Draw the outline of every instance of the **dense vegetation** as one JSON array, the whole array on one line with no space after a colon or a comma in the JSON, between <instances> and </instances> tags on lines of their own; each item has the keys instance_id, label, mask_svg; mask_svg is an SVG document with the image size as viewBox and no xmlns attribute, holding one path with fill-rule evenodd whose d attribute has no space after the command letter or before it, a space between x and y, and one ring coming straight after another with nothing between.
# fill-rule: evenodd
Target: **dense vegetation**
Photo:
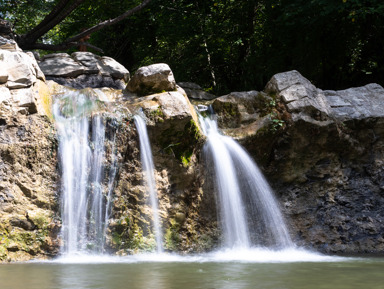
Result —
<instances>
[{"instance_id":1,"label":"dense vegetation","mask_svg":"<svg viewBox=\"0 0 384 289\"><path fill-rule=\"evenodd\" d=\"M295 69L311 80L316 86L326 89L338 89L375 82L384 85L384 2L380 0L252 0L245 1L231 0L151 0L149 4L139 11L113 25L92 33L89 43L103 50L103 54L113 57L133 71L140 66L158 62L164 62L170 65L178 81L194 81L218 94L238 90L261 89L274 73ZM79 4L67 17L37 41L44 43L57 44L105 20L114 18L141 3L143 1L111 0L72 0L67 2ZM0 16L12 22L16 33L21 36L34 28L51 10L55 5L64 0L0 0ZM96 50L88 49L96 53L101 53ZM68 51L76 49L72 47Z\"/></svg>"}]
</instances>

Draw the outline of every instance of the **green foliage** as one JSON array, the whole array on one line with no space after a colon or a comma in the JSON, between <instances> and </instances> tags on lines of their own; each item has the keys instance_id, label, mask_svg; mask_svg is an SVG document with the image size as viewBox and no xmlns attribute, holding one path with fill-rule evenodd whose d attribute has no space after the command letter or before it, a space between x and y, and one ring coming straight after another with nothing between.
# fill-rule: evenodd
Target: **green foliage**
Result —
<instances>
[{"instance_id":1,"label":"green foliage","mask_svg":"<svg viewBox=\"0 0 384 289\"><path fill-rule=\"evenodd\" d=\"M217 94L253 89L261 90L273 74L293 69L297 70L319 87L336 89L365 84L369 82L384 84L384 55L382 51L384 44L384 2L380 0L256 0L245 1L224 0L152 0L151 4L142 11L114 25L92 34L90 42L104 50L105 54L115 58L133 72L141 66L159 62L169 63L177 81L190 81L195 82ZM83 29L105 20L113 18L136 5L142 1L101 0L97 1L87 0L57 26L44 36L43 43L57 43L78 33ZM0 0L0 16L12 21L16 32L22 34L28 31L38 23L59 0Z\"/></svg>"}]
</instances>

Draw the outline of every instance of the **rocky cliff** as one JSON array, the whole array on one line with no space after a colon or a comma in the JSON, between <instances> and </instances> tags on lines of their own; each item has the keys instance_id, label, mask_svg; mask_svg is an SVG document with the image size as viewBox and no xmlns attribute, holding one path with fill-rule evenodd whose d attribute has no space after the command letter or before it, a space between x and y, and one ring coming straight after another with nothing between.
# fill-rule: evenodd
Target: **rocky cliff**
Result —
<instances>
[{"instance_id":1,"label":"rocky cliff","mask_svg":"<svg viewBox=\"0 0 384 289\"><path fill-rule=\"evenodd\" d=\"M263 92L252 92L234 93L218 98L213 102L224 130L238 139L262 166L281 202L281 207L285 213L294 239L298 245L329 253L383 253L384 245L384 224L382 208L384 204L383 177L383 158L384 148L383 111L384 89L376 84L339 91L322 90L317 88L295 70L273 76Z\"/></svg>"},{"instance_id":2,"label":"rocky cliff","mask_svg":"<svg viewBox=\"0 0 384 289\"><path fill-rule=\"evenodd\" d=\"M159 212L167 250L187 252L205 251L217 247L220 238L212 183L201 153L205 138L200 131L196 114L184 90L176 85L171 69L165 64L157 64L139 69L131 79L128 71L112 60L87 53L47 56L38 63L31 53L23 53L12 40L0 39L0 260L23 260L56 256L60 245L60 168L57 155L58 140L51 110L55 98L71 89L52 81L46 81L46 77L69 86L82 88L86 86L102 87L107 85L115 88L87 89L80 91L97 99L106 129L105 182L113 185L112 210L106 239L109 252L123 255L153 248L154 243L147 192L143 186L138 137L132 116L140 112L146 118L155 164L155 173L159 199ZM329 253L383 253L384 214L381 209L384 202L383 154L384 114L383 105L384 89L376 84L340 91L324 91L315 87L295 70L275 75L263 91L236 92L210 100L214 96L190 96L212 105L217 115L220 128L243 144L262 168L275 190L293 238L298 245ZM104 185L105 194L108 188Z\"/></svg>"},{"instance_id":3,"label":"rocky cliff","mask_svg":"<svg viewBox=\"0 0 384 289\"><path fill-rule=\"evenodd\" d=\"M57 239L58 223L57 180L58 176L56 171L57 161L56 157L57 141L50 117L50 110L51 100L44 76L32 55L22 52L13 41L2 38L0 42L0 221L0 260L24 260L36 257L52 256L57 253L58 243Z\"/></svg>"}]
</instances>

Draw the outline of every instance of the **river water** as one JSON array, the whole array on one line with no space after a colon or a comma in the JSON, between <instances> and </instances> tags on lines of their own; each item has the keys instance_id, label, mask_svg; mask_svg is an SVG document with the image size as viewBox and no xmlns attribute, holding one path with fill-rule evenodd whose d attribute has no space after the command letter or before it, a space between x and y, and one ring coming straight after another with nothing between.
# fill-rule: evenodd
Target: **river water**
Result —
<instances>
[{"instance_id":1,"label":"river water","mask_svg":"<svg viewBox=\"0 0 384 289\"><path fill-rule=\"evenodd\" d=\"M180 288L185 289L196 288L213 289L236 288L307 289L318 288L337 289L351 289L355 288L380 289L384 288L384 258L344 258L302 254L298 252L296 258L292 256L286 259L285 253L265 254L258 252L261 256L255 259L251 254L247 257L238 255L222 254L188 257L181 257L173 255L145 255L126 257L103 257L67 259L45 262L36 262L5 264L0 265L0 288L13 289L91 289L138 288L149 289L153 288L160 289Z\"/></svg>"}]
</instances>

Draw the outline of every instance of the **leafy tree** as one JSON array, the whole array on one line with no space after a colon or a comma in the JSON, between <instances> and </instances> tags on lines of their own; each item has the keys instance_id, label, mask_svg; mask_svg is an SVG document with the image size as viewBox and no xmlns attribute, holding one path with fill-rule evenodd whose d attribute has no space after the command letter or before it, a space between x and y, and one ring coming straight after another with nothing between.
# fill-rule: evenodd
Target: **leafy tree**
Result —
<instances>
[{"instance_id":1,"label":"leafy tree","mask_svg":"<svg viewBox=\"0 0 384 289\"><path fill-rule=\"evenodd\" d=\"M266 28L269 32L269 48L266 55L271 61L269 68L271 74L281 71L292 69L296 69L313 81L320 87L336 89L354 85L361 85L370 82L376 82L383 83L383 62L384 58L382 51L384 47L383 2L378 0L314 0L310 1L302 0L289 1L285 0L276 1L268 0L266 6Z\"/></svg>"},{"instance_id":2,"label":"leafy tree","mask_svg":"<svg viewBox=\"0 0 384 289\"><path fill-rule=\"evenodd\" d=\"M91 34L88 46L116 59L132 71L141 66L163 61L170 65L178 81L194 81L218 95L237 90L261 89L274 73L296 69L320 87L336 89L376 82L384 85L384 20L384 2L379 0L206 0L71 0L0 0L0 16L12 21L18 35L17 39L22 49L74 50L83 36Z\"/></svg>"}]
</instances>

